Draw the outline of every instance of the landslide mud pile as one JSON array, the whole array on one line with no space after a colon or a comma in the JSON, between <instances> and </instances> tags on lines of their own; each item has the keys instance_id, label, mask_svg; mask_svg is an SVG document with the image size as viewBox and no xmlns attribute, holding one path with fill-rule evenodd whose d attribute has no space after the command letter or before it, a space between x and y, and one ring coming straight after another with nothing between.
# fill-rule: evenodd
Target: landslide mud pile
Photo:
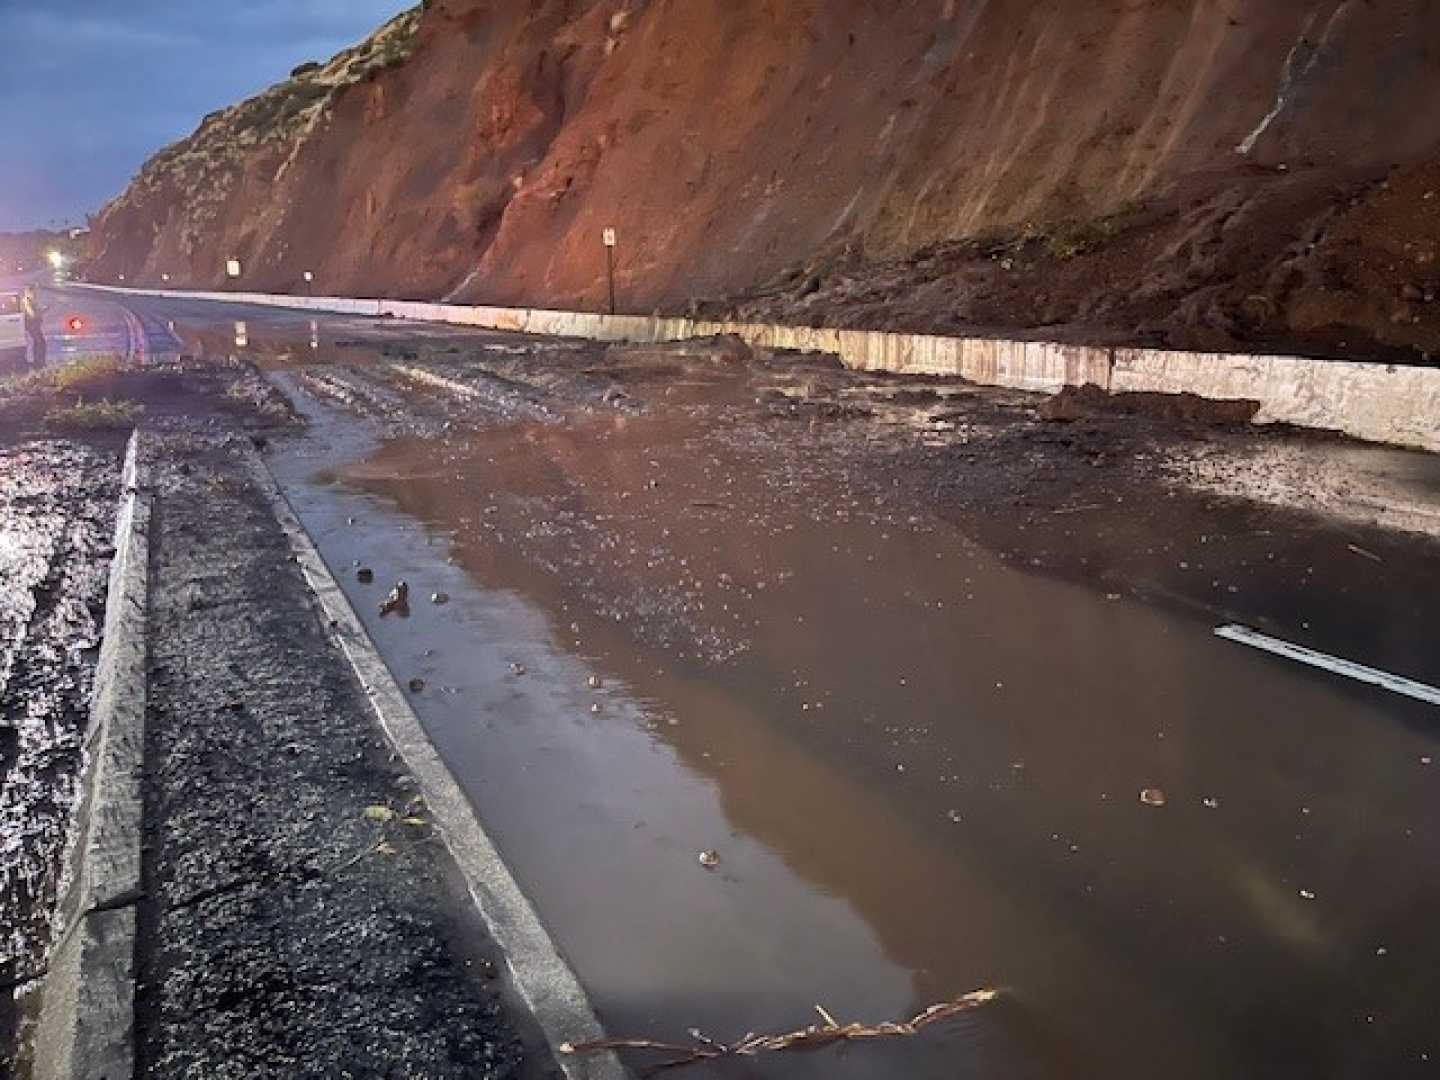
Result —
<instances>
[{"instance_id":1,"label":"landslide mud pile","mask_svg":"<svg viewBox=\"0 0 1440 1080\"><path fill-rule=\"evenodd\" d=\"M1122 5L920 0L881 5L845 0L700 5L628 0L434 0L350 53L207 122L193 138L161 153L98 222L95 276L222 284L226 257L243 259L246 288L293 289L311 269L323 290L596 309L605 303L604 227L618 230L621 307L634 311L695 309L805 322L1213 348L1246 347L1421 360L1440 349L1440 115L1428 106L1440 92L1440 7L1415 0L1151 0ZM223 183L193 165L203 149Z\"/></svg>"}]
</instances>

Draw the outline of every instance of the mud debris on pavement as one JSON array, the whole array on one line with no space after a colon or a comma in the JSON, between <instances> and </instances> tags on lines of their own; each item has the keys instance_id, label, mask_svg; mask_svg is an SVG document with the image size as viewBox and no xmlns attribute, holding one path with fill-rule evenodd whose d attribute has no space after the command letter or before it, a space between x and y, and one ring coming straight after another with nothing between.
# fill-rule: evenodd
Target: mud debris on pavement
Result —
<instances>
[{"instance_id":1,"label":"mud debris on pavement","mask_svg":"<svg viewBox=\"0 0 1440 1080\"><path fill-rule=\"evenodd\" d=\"M143 1076L335 1075L514 1076L522 1048L494 993L471 973L484 931L450 902L442 851L383 830L401 815L389 807L405 790L353 675L324 630L269 505L247 477L241 455L224 440L176 435L158 446L152 467L162 498L153 542L151 691L146 900L142 905L138 1032ZM185 599L197 592L210 602L198 606Z\"/></svg>"},{"instance_id":2,"label":"mud debris on pavement","mask_svg":"<svg viewBox=\"0 0 1440 1080\"><path fill-rule=\"evenodd\" d=\"M40 441L0 447L0 987L0 1070L17 1021L9 990L27 989L43 967L62 870L62 857L83 759L82 742L88 721L90 693L103 618L123 444Z\"/></svg>"},{"instance_id":3,"label":"mud debris on pavement","mask_svg":"<svg viewBox=\"0 0 1440 1080\"><path fill-rule=\"evenodd\" d=\"M1312 1072L1342 1053L1375 1076L1428 1050L1422 922L1353 880L1411 882L1411 899L1435 886L1411 851L1434 805L1432 731L1410 706L1214 647L1213 626L1238 621L1418 678L1440 679L1426 641L1439 473L1419 456L1241 422L1241 413L1157 400L1091 409L1081 394L1048 419L1043 398L959 382L846 371L829 359L708 343L636 348L254 312L241 349L199 305L177 305L187 361L159 362L135 394L162 435L148 874L139 1035L149 1076L185 1075L221 1060L382 1076L382 1061L424 1075L509 1075L550 1064L490 976L504 969L466 901L451 894L428 813L395 765L237 453L261 451L416 712L612 1030L679 1047L692 1027L724 1040L805 1023L818 999L834 1017L904 1016L980 985L1017 988L985 1009L945 1018L917 1038L748 1064L764 1080L949 1080L959 1060L989 1062L1006 1075L1238 1075L1278 1056ZM1353 1030L1337 989L1363 975L1379 1024ZM1276 1023L1256 1034L1246 1020L1261 1001ZM402 622L412 594L430 600Z\"/></svg>"},{"instance_id":4,"label":"mud debris on pavement","mask_svg":"<svg viewBox=\"0 0 1440 1080\"><path fill-rule=\"evenodd\" d=\"M379 609L381 617L396 614L403 618L408 618L410 614L408 599L409 595L409 585L404 581L400 581L381 603Z\"/></svg>"}]
</instances>

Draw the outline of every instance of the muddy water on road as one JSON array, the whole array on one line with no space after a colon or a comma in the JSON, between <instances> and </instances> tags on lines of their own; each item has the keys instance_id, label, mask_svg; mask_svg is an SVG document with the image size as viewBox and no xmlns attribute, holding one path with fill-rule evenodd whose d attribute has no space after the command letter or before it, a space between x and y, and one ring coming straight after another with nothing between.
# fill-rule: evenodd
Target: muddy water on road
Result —
<instances>
[{"instance_id":1,"label":"muddy water on road","mask_svg":"<svg viewBox=\"0 0 1440 1080\"><path fill-rule=\"evenodd\" d=\"M416 707L615 1033L678 1038L693 1025L721 1038L806 1025L817 1002L841 1019L889 1019L986 984L1004 990L1002 1004L918 1039L736 1067L735 1075L803 1077L1424 1075L1439 1048L1430 1023L1440 952L1427 924L1440 890L1432 828L1440 807L1427 714L1404 703L1217 642L1209 626L1017 571L866 476L859 462L816 460L793 437L766 442L686 413L509 427L462 440L375 443L351 421L311 405L316 438L277 457L275 467L401 681L425 679ZM416 599L410 620L378 619L377 601L402 576ZM1163 789L1164 808L1141 806L1141 788ZM376 585L356 582L353 561L375 568ZM722 862L707 872L695 855L711 848Z\"/></svg>"}]
</instances>

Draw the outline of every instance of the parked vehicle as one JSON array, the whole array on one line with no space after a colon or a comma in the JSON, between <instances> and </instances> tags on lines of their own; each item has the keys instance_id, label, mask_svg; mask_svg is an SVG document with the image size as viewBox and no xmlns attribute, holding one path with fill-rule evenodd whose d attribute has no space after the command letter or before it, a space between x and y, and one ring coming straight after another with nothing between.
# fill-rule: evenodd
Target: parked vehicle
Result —
<instances>
[{"instance_id":1,"label":"parked vehicle","mask_svg":"<svg viewBox=\"0 0 1440 1080\"><path fill-rule=\"evenodd\" d=\"M0 291L0 371L9 372L22 369L29 364L29 339L22 310L21 295L17 292Z\"/></svg>"}]
</instances>

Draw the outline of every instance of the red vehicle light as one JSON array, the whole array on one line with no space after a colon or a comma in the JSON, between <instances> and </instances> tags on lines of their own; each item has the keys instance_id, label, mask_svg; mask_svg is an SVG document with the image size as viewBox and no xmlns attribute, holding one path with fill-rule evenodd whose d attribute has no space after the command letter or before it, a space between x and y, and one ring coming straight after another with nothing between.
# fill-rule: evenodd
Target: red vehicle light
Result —
<instances>
[{"instance_id":1,"label":"red vehicle light","mask_svg":"<svg viewBox=\"0 0 1440 1080\"><path fill-rule=\"evenodd\" d=\"M73 333L80 333L84 328L84 320L79 316L71 316L66 323L68 330Z\"/></svg>"}]
</instances>

